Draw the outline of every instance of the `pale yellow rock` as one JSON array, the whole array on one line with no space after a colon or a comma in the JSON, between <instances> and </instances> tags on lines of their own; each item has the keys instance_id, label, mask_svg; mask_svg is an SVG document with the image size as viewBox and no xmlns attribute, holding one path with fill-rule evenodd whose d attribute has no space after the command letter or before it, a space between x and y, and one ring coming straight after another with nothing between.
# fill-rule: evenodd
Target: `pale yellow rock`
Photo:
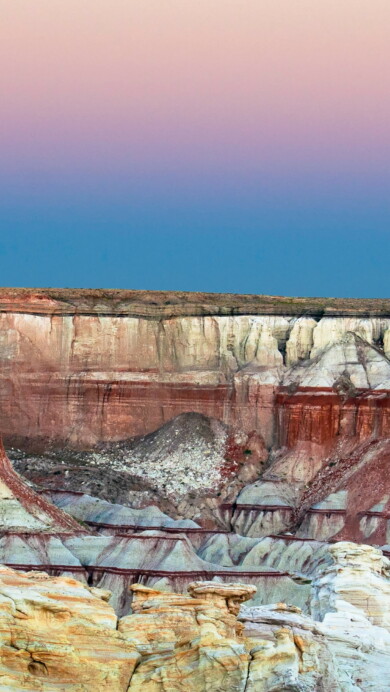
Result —
<instances>
[{"instance_id":1,"label":"pale yellow rock","mask_svg":"<svg viewBox=\"0 0 390 692\"><path fill-rule=\"evenodd\" d=\"M286 365L290 366L295 364L302 360L308 359L313 345L313 333L314 329L317 325L317 322L311 318L301 317L296 320L293 326L288 339L286 347Z\"/></svg>"},{"instance_id":2,"label":"pale yellow rock","mask_svg":"<svg viewBox=\"0 0 390 692\"><path fill-rule=\"evenodd\" d=\"M390 358L390 328L389 326L384 333L383 340L383 349L385 354L387 358Z\"/></svg>"},{"instance_id":3,"label":"pale yellow rock","mask_svg":"<svg viewBox=\"0 0 390 692\"><path fill-rule=\"evenodd\" d=\"M244 625L243 634L252 645L246 692L273 692L281 690L336 692L390 692L390 631L389 614L390 598L389 561L381 551L370 546L344 542L324 546L323 559L314 561L316 565L312 588L311 617L301 614L297 608L283 604L241 608L239 619Z\"/></svg>"},{"instance_id":4,"label":"pale yellow rock","mask_svg":"<svg viewBox=\"0 0 390 692\"><path fill-rule=\"evenodd\" d=\"M344 613L346 617L354 616L358 619L366 618L374 625L386 628L390 633L390 560L384 556L380 550L368 545L345 542L338 542L329 546L328 551L332 558L332 563L318 574L313 584L313 595L311 609L315 619L330 622L334 612Z\"/></svg>"},{"instance_id":5,"label":"pale yellow rock","mask_svg":"<svg viewBox=\"0 0 390 692\"><path fill-rule=\"evenodd\" d=\"M250 656L240 635L242 628L236 618L240 603L251 598L255 590L252 586L237 584L228 584L208 582L194 582L187 587L191 597L160 592L137 585L132 587L134 594L133 615L122 618L119 624L119 631L141 651L143 657L132 678L129 688L132 692L140 691L155 692L165 690L185 690L189 692L245 691Z\"/></svg>"},{"instance_id":6,"label":"pale yellow rock","mask_svg":"<svg viewBox=\"0 0 390 692\"><path fill-rule=\"evenodd\" d=\"M230 613L237 615L239 611L239 607L241 603L250 599L256 592L256 587L254 586L235 583L225 583L205 582L199 581L191 583L188 587L189 594L195 598L199 596L223 609L227 607Z\"/></svg>"},{"instance_id":7,"label":"pale yellow rock","mask_svg":"<svg viewBox=\"0 0 390 692\"><path fill-rule=\"evenodd\" d=\"M294 690L294 692L344 692L337 678L337 671L327 641L318 628L316 623L310 618L301 614L297 608L281 603L268 606L243 608L240 618L244 624L244 632L248 646L252 646L250 653L251 657L246 692L277 692L287 690Z\"/></svg>"},{"instance_id":8,"label":"pale yellow rock","mask_svg":"<svg viewBox=\"0 0 390 692\"><path fill-rule=\"evenodd\" d=\"M365 545L339 543L326 547L327 558L317 562L313 584L311 618L294 605L283 603L254 607L239 606L254 595L253 585L202 581L190 583L187 595L164 592L138 584L133 585L133 613L118 621L108 601L109 592L86 586L71 578L52 578L43 573L20 573L0 566L0 691L87 692L241 692L389 692L390 648L390 596L389 583L390 563L379 550Z\"/></svg>"},{"instance_id":9,"label":"pale yellow rock","mask_svg":"<svg viewBox=\"0 0 390 692\"><path fill-rule=\"evenodd\" d=\"M166 593L138 585L132 587L134 593L133 614L123 618L119 623L111 606L107 602L110 593L94 588L90 588L70 578L52 578L44 573L19 573L5 567L0 567L0 690L95 692L102 690L121 692L140 690L144 692L184 690L188 692L245 691L250 657L240 633L243 627L236 618L240 603L254 595L255 587L239 584L223 584L208 582L195 582L190 587L191 596Z\"/></svg>"},{"instance_id":10,"label":"pale yellow rock","mask_svg":"<svg viewBox=\"0 0 390 692\"><path fill-rule=\"evenodd\" d=\"M119 692L126 691L134 668L140 657L139 651L116 630L117 620L113 610L106 601L107 594L96 589L92 590L74 579L63 577L51 578L45 573L18 573L0 566L0 690L27 690L33 692L52 692L56 690L78 692L105 690Z\"/></svg>"},{"instance_id":11,"label":"pale yellow rock","mask_svg":"<svg viewBox=\"0 0 390 692\"><path fill-rule=\"evenodd\" d=\"M246 692L265 692L272 689L283 689L282 684L287 685L287 684L296 682L299 672L299 665L300 661L299 650L296 646L291 631L286 628L280 628L275 631L275 642L265 641L252 649L251 652L252 660L250 666L249 677Z\"/></svg>"}]
</instances>

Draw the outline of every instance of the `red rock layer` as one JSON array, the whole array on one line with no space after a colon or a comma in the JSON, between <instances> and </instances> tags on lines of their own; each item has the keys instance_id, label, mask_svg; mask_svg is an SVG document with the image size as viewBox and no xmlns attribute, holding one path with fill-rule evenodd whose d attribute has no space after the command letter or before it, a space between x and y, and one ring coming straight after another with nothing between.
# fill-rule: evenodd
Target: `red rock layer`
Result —
<instances>
[{"instance_id":1,"label":"red rock layer","mask_svg":"<svg viewBox=\"0 0 390 692\"><path fill-rule=\"evenodd\" d=\"M390 436L390 391L380 391L376 392L364 390L353 397L345 398L331 389L309 388L300 388L291 394L285 389L281 389L276 396L276 402L278 426L278 440L279 446L293 447L300 441L308 441L321 445L334 441L338 437L356 437L359 441L370 437L383 438Z\"/></svg>"},{"instance_id":2,"label":"red rock layer","mask_svg":"<svg viewBox=\"0 0 390 692\"><path fill-rule=\"evenodd\" d=\"M79 523L70 516L45 499L44 496L33 491L14 470L5 452L2 442L0 440L0 484L5 491L13 496L23 507L27 512L39 518L46 525L48 530L52 529L54 533L86 533L82 528ZM1 528L8 530L7 526Z\"/></svg>"},{"instance_id":3,"label":"red rock layer","mask_svg":"<svg viewBox=\"0 0 390 692\"><path fill-rule=\"evenodd\" d=\"M390 477L388 471L390 467L390 439L376 440L372 438L354 446L351 450L343 452L342 449L333 456L328 458L329 462L317 473L309 487L302 497L297 513L298 519L303 517L305 513L311 505L323 499L333 492L341 490L348 490L346 510L329 509L325 510L316 510L329 518L340 513L344 518L343 528L332 536L332 540L348 540L375 545L383 545L387 543L387 529L390 518ZM369 535L362 529L362 519L375 519L375 526ZM376 511L372 511L373 507L384 500L383 509Z\"/></svg>"},{"instance_id":4,"label":"red rock layer","mask_svg":"<svg viewBox=\"0 0 390 692\"><path fill-rule=\"evenodd\" d=\"M273 387L267 385L252 391L246 401L242 394L238 399L236 390L232 386L224 385L207 386L195 383L171 384L155 382L132 382L84 380L79 374L73 377L55 377L48 375L40 375L33 378L16 377L0 390L1 430L8 446L21 446L26 449L45 450L53 443L62 446L68 444L73 447L86 448L99 442L119 440L152 432L177 415L188 412L198 412L249 433L255 430L263 434L269 445L273 416ZM17 397L14 393L16 383Z\"/></svg>"}]
</instances>

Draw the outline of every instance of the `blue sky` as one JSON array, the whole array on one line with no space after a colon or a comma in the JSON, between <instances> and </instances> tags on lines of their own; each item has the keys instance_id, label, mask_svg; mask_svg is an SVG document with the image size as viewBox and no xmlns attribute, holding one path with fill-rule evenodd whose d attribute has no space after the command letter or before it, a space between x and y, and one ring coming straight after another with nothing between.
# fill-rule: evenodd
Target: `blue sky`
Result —
<instances>
[{"instance_id":1,"label":"blue sky","mask_svg":"<svg viewBox=\"0 0 390 692\"><path fill-rule=\"evenodd\" d=\"M114 0L39 0L0 0L0 106L0 283L4 286L96 287L277 294L311 296L388 297L390 245L390 0L295 0L219 0Z\"/></svg>"},{"instance_id":2,"label":"blue sky","mask_svg":"<svg viewBox=\"0 0 390 692\"><path fill-rule=\"evenodd\" d=\"M292 204L240 204L239 198L230 203L220 200L213 203L210 199L185 200L157 196L135 205L99 204L99 198L83 203L39 200L3 205L0 211L1 228L0 249L1 284L7 286L33 286L127 288L320 296L363 297L388 297L388 275L390 250L389 213L381 204L367 209L364 203L334 204L331 199L322 205L307 199L303 202Z\"/></svg>"}]
</instances>

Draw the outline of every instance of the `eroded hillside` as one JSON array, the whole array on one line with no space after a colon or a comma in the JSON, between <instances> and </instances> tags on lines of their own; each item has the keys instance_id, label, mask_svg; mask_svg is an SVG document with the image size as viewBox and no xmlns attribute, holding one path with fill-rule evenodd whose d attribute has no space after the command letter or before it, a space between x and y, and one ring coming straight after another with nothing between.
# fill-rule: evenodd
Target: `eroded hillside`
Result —
<instances>
[{"instance_id":1,"label":"eroded hillside","mask_svg":"<svg viewBox=\"0 0 390 692\"><path fill-rule=\"evenodd\" d=\"M0 296L0 427L11 463L3 451L0 460L0 559L8 586L4 604L12 635L3 664L5 680L17 680L18 689L94 689L91 682L99 668L101 689L194 690L390 690L379 671L389 667L389 626L390 484L390 301L354 301L190 294L2 289ZM23 593L35 589L34 576L19 574L27 570L62 577L61 587L88 599L87 630L102 626L93 620L91 598L100 598L97 614L106 609L107 622L115 622L114 633L99 629L102 644L115 653L101 669L93 651L79 644L68 606L42 618L34 608L46 610L41 596L29 600ZM23 615L21 624L9 603L9 580L16 582L20 599L37 605L17 608ZM85 681L75 687L68 676L77 668L80 645L86 656ZM58 616L68 623L50 656L38 656L56 631ZM250 609L233 606L238 593L252 596ZM38 582L57 590L56 582L37 575ZM185 676L177 676L178 657L185 662ZM165 612L167 624L156 629L155 619ZM15 646L22 639L39 643ZM104 605L96 589L104 589Z\"/></svg>"}]
</instances>

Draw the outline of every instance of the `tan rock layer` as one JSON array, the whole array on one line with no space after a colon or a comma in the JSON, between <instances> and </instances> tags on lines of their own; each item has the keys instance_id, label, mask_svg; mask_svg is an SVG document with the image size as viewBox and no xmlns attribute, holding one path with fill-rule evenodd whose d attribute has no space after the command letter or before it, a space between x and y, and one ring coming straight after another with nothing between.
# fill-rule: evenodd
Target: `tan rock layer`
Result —
<instances>
[{"instance_id":1,"label":"tan rock layer","mask_svg":"<svg viewBox=\"0 0 390 692\"><path fill-rule=\"evenodd\" d=\"M39 314L92 314L132 314L136 316L142 316L222 314L274 314L315 315L390 316L390 299L309 298L257 295L248 295L169 291L156 291L93 289L19 288L0 288L0 307L1 311L28 312Z\"/></svg>"},{"instance_id":2,"label":"tan rock layer","mask_svg":"<svg viewBox=\"0 0 390 692\"><path fill-rule=\"evenodd\" d=\"M319 566L313 583L312 618L303 615L298 607L283 603L242 609L237 620L240 605L254 594L254 588L248 585L195 582L188 586L189 595L162 592L139 584L134 586L133 613L118 620L108 602L109 592L87 587L70 578L51 578L42 573L20 574L0 567L0 689L11 690L89 692L106 689L115 692L273 692L281 690L300 692L388 692L390 661L390 612L389 561L372 547L341 543L333 545L323 566Z\"/></svg>"}]
</instances>

